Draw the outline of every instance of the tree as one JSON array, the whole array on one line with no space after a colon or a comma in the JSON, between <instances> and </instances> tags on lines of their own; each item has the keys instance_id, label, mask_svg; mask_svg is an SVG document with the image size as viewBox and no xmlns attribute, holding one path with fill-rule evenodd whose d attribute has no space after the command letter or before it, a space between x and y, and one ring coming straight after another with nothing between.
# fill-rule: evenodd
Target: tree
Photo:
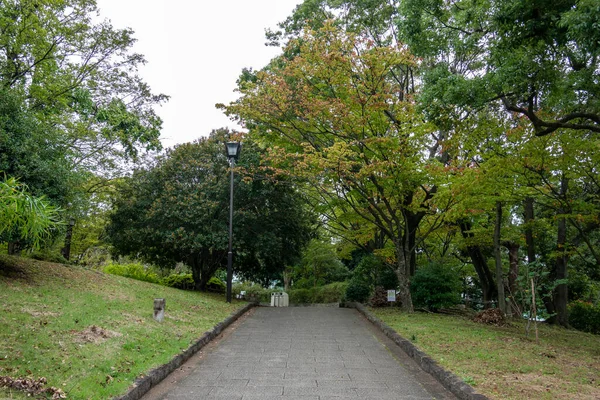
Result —
<instances>
[{"instance_id":1,"label":"tree","mask_svg":"<svg viewBox=\"0 0 600 400\"><path fill-rule=\"evenodd\" d=\"M170 269L177 262L184 262L191 266L196 288L202 290L215 271L226 266L228 245L229 185L228 162L224 152L224 143L229 135L226 130L212 132L210 137L175 147L158 159L152 168L137 171L120 189L108 230L109 239L118 254L130 254ZM242 151L236 176L234 203L234 266L236 274L265 282L282 273L285 266L293 263L310 236L312 219L292 186L284 182L274 183L265 177L249 173L257 166L260 149L247 140Z\"/></svg>"},{"instance_id":2,"label":"tree","mask_svg":"<svg viewBox=\"0 0 600 400\"><path fill-rule=\"evenodd\" d=\"M320 286L335 282L344 281L350 274L348 270L337 256L335 246L320 239L312 239L303 251L300 263L292 270L293 288L307 288Z\"/></svg>"},{"instance_id":3,"label":"tree","mask_svg":"<svg viewBox=\"0 0 600 400\"><path fill-rule=\"evenodd\" d=\"M452 105L475 109L491 102L501 102L506 110L526 117L534 127L536 135L543 136L564 128L600 133L600 88L596 71L600 66L600 51L598 30L593 28L599 22L598 3L592 0L543 1L501 0L455 1L435 0L411 0L401 3L399 25L402 36L416 55L425 58L425 63L432 67L425 76L422 100L426 108Z\"/></svg>"},{"instance_id":4,"label":"tree","mask_svg":"<svg viewBox=\"0 0 600 400\"><path fill-rule=\"evenodd\" d=\"M412 99L411 68L416 62L402 47L377 47L366 38L343 32L330 23L317 31L308 31L300 38L289 43L283 54L293 54L287 59L276 60L252 79L240 82L241 99L225 107L227 114L240 118L251 130L251 135L270 148L269 160L277 170L295 177L307 185L309 195L327 227L341 237L361 247L381 233L390 247L381 249L385 258L394 265L400 284L400 294L404 309L412 311L409 283L414 266L417 232L420 222L429 211L428 204L435 192L434 179L428 174L427 165L435 162L438 146L430 126L424 123L416 112Z\"/></svg>"},{"instance_id":5,"label":"tree","mask_svg":"<svg viewBox=\"0 0 600 400\"><path fill-rule=\"evenodd\" d=\"M137 67L145 62L144 57L129 50L135 41L131 29L114 29L108 21L94 22L97 9L95 0L10 0L0 3L0 171L26 184L35 196L45 195L46 199L74 214L85 214L90 193L83 187L93 174L109 179L121 175L129 166L127 162L135 159L142 150L160 149L159 135L162 122L153 109L168 98L164 94L155 95L137 74Z\"/></svg>"}]
</instances>

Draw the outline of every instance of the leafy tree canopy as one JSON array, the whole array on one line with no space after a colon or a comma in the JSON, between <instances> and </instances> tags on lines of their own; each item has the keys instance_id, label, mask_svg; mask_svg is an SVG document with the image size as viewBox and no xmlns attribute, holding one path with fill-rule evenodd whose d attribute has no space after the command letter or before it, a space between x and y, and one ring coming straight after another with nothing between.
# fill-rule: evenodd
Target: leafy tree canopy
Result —
<instances>
[{"instance_id":1,"label":"leafy tree canopy","mask_svg":"<svg viewBox=\"0 0 600 400\"><path fill-rule=\"evenodd\" d=\"M228 161L224 153L224 143L230 134L225 130L213 131L209 138L200 139L193 143L182 144L170 150L149 169L137 171L121 188L108 231L110 241L118 253L138 256L168 268L181 261L191 266L197 289L203 289L216 270L226 266L228 246L229 195L230 179ZM249 142L245 142L235 176L234 211L234 272L244 277L266 282L279 276L286 265L293 263L310 236L312 220L295 188L284 181L273 182L265 176L256 175L261 149Z\"/></svg>"},{"instance_id":2,"label":"leafy tree canopy","mask_svg":"<svg viewBox=\"0 0 600 400\"><path fill-rule=\"evenodd\" d=\"M421 97L425 109L429 109L431 118L453 106L476 108L493 101L500 101L508 111L527 117L540 137L562 128L600 132L600 83L597 72L600 66L600 44L598 30L600 7L595 0L575 1L507 0L448 1L442 0L409 0L401 3L399 23L401 35L416 55L423 57L430 69L424 76L424 88Z\"/></svg>"}]
</instances>

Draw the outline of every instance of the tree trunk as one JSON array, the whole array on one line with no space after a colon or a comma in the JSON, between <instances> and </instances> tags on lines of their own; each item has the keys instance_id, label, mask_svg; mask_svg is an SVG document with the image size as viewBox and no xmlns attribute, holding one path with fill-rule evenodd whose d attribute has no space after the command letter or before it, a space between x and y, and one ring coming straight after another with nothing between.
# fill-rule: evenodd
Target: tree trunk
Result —
<instances>
[{"instance_id":1,"label":"tree trunk","mask_svg":"<svg viewBox=\"0 0 600 400\"><path fill-rule=\"evenodd\" d=\"M525 235L526 243L527 247L528 263L531 264L536 262L535 242L534 238L532 225L535 217L534 212L534 199L528 196L525 200L524 207ZM549 293L541 293L541 297L547 312L551 315L555 314L555 307L552 298Z\"/></svg>"},{"instance_id":2,"label":"tree trunk","mask_svg":"<svg viewBox=\"0 0 600 400\"><path fill-rule=\"evenodd\" d=\"M509 312L513 315L519 315L520 311L519 307L514 297L517 292L518 288L517 284L517 280L519 272L519 244L512 242L506 242L505 245L509 252L509 264L508 283L510 303L507 308L507 312Z\"/></svg>"},{"instance_id":3,"label":"tree trunk","mask_svg":"<svg viewBox=\"0 0 600 400\"><path fill-rule=\"evenodd\" d=\"M479 245L468 245L467 250L480 281L484 305L483 303L484 308L490 308L496 295L496 288L493 276L487 264L487 261ZM471 228L470 222L465 221L459 223L461 233L465 239L472 238L473 234L470 232Z\"/></svg>"},{"instance_id":4,"label":"tree trunk","mask_svg":"<svg viewBox=\"0 0 600 400\"><path fill-rule=\"evenodd\" d=\"M19 241L9 241L8 244L8 254L10 255L14 255L19 256L21 252L21 246Z\"/></svg>"},{"instance_id":5,"label":"tree trunk","mask_svg":"<svg viewBox=\"0 0 600 400\"><path fill-rule=\"evenodd\" d=\"M532 197L526 197L524 204L524 212L525 232L525 236L527 248L528 263L534 263L536 259L535 248L535 244L533 234L533 230L531 225L534 219L534 202Z\"/></svg>"},{"instance_id":6,"label":"tree trunk","mask_svg":"<svg viewBox=\"0 0 600 400\"><path fill-rule=\"evenodd\" d=\"M283 276L284 290L285 292L289 291L292 275L292 269L288 267L283 272Z\"/></svg>"},{"instance_id":7,"label":"tree trunk","mask_svg":"<svg viewBox=\"0 0 600 400\"><path fill-rule=\"evenodd\" d=\"M74 221L72 218L67 226L64 244L64 246L61 250L61 253L66 260L70 260L71 247L72 235L73 231Z\"/></svg>"},{"instance_id":8,"label":"tree trunk","mask_svg":"<svg viewBox=\"0 0 600 400\"><path fill-rule=\"evenodd\" d=\"M568 300L568 287L566 281L568 277L567 262L568 258L566 246L567 242L567 222L565 217L559 217L558 221L557 242L557 257L555 263L555 267L552 275L559 283L556 288L553 295L554 304L556 311L556 323L565 327L569 327L567 306ZM561 205L557 212L560 216L568 212L566 205L566 195L568 188L568 179L563 175L561 179L560 198L561 196Z\"/></svg>"},{"instance_id":9,"label":"tree trunk","mask_svg":"<svg viewBox=\"0 0 600 400\"><path fill-rule=\"evenodd\" d=\"M417 213L413 213L407 210L404 214L406 226L406 233L408 244L407 250L409 254L408 264L409 268L409 276L414 276L416 269L416 239L418 226L425 215L425 213L421 212Z\"/></svg>"},{"instance_id":10,"label":"tree trunk","mask_svg":"<svg viewBox=\"0 0 600 400\"><path fill-rule=\"evenodd\" d=\"M398 278L399 286L398 295L402 303L401 307L403 311L410 313L414 312L414 311L410 289L410 262L406 259L410 257L410 251L402 238L399 238L396 242L396 249L397 265L396 274Z\"/></svg>"},{"instance_id":11,"label":"tree trunk","mask_svg":"<svg viewBox=\"0 0 600 400\"><path fill-rule=\"evenodd\" d=\"M497 288L498 308L504 313L506 313L506 306L504 290L504 283L501 253L500 241L502 214L502 203L498 200L496 203L496 219L494 233L494 243L495 265L496 280Z\"/></svg>"},{"instance_id":12,"label":"tree trunk","mask_svg":"<svg viewBox=\"0 0 600 400\"><path fill-rule=\"evenodd\" d=\"M188 256L187 264L191 266L192 271L192 275L194 282L194 290L201 291L205 291L207 286L208 282L218 268L212 267L212 263L205 258L202 254Z\"/></svg>"}]
</instances>

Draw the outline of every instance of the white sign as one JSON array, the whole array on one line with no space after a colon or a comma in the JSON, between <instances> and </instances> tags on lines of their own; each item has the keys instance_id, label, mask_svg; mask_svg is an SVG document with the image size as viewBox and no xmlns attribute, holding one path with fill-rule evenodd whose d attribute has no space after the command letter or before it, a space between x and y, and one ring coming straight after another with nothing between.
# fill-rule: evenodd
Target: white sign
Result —
<instances>
[{"instance_id":1,"label":"white sign","mask_svg":"<svg viewBox=\"0 0 600 400\"><path fill-rule=\"evenodd\" d=\"M396 301L396 291L394 290L388 290L387 293L387 299L389 302L393 302Z\"/></svg>"}]
</instances>

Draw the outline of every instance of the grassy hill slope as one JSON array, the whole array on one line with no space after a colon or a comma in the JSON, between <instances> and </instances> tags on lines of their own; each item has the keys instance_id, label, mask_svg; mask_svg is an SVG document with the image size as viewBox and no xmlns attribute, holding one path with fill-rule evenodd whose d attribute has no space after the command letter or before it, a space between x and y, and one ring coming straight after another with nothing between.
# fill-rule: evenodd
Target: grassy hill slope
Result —
<instances>
[{"instance_id":1,"label":"grassy hill slope","mask_svg":"<svg viewBox=\"0 0 600 400\"><path fill-rule=\"evenodd\" d=\"M70 266L0 255L0 376L46 378L49 386L60 387L70 399L107 399L123 393L136 377L153 368L166 362L239 307L240 303L228 305L221 296L179 290ZM160 324L152 319L153 298L166 298L166 312L164 321ZM20 396L5 390L0 397L19 398Z\"/></svg>"},{"instance_id":2,"label":"grassy hill slope","mask_svg":"<svg viewBox=\"0 0 600 400\"><path fill-rule=\"evenodd\" d=\"M461 316L419 313L411 314L400 313L394 309L371 309L379 318L438 362L443 367L453 372L490 399L509 400L533 399L600 400L600 336L543 324L539 324L539 343L536 343L533 332L527 337L525 333L525 321L513 320L506 326L483 325Z\"/></svg>"}]
</instances>

